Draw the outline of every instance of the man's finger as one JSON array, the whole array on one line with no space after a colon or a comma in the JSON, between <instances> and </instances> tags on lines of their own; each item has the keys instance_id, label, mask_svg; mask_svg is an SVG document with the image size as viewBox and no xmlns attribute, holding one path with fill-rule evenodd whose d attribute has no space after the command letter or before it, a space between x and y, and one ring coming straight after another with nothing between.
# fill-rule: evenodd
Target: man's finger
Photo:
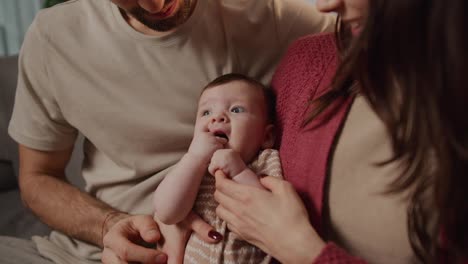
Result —
<instances>
[{"instance_id":1,"label":"man's finger","mask_svg":"<svg viewBox=\"0 0 468 264\"><path fill-rule=\"evenodd\" d=\"M159 228L157 224L152 217L148 215L149 216L145 216L139 217L134 219L132 223L134 229L138 231L141 237L145 242L149 243L153 243L157 242L160 238L161 237Z\"/></svg>"},{"instance_id":2,"label":"man's finger","mask_svg":"<svg viewBox=\"0 0 468 264\"><path fill-rule=\"evenodd\" d=\"M101 262L104 264L125 264L128 263L121 260L120 260L118 256L108 248L104 248L103 252L102 253Z\"/></svg>"},{"instance_id":3,"label":"man's finger","mask_svg":"<svg viewBox=\"0 0 468 264\"><path fill-rule=\"evenodd\" d=\"M127 262L130 261L146 263L166 263L167 259L166 255L158 250L154 249L146 248L142 246L135 244L121 236L110 239L106 242L106 247L110 248L120 259Z\"/></svg>"},{"instance_id":4,"label":"man's finger","mask_svg":"<svg viewBox=\"0 0 468 264\"><path fill-rule=\"evenodd\" d=\"M204 241L208 243L217 243L223 239L222 235L215 231L213 227L204 221L201 217L196 214L192 212L188 215L188 216L184 222L185 222L186 226L192 230L197 236L199 238Z\"/></svg>"}]
</instances>

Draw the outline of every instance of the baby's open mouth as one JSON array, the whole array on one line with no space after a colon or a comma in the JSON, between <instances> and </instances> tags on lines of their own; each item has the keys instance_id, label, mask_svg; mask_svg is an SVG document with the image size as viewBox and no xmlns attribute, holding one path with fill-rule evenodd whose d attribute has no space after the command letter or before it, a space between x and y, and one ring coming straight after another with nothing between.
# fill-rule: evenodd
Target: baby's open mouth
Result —
<instances>
[{"instance_id":1,"label":"baby's open mouth","mask_svg":"<svg viewBox=\"0 0 468 264\"><path fill-rule=\"evenodd\" d=\"M227 135L223 132L222 131L218 131L214 133L214 136L218 138L223 138L229 141L229 139Z\"/></svg>"}]
</instances>

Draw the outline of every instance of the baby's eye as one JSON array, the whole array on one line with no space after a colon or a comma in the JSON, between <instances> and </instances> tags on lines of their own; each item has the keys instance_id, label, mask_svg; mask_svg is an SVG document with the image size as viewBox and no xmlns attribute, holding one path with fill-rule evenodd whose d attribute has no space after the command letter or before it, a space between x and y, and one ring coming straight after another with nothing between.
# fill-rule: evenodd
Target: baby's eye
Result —
<instances>
[{"instance_id":1,"label":"baby's eye","mask_svg":"<svg viewBox=\"0 0 468 264\"><path fill-rule=\"evenodd\" d=\"M207 110L206 110L202 112L202 116L207 116L211 114L211 111Z\"/></svg>"},{"instance_id":2,"label":"baby's eye","mask_svg":"<svg viewBox=\"0 0 468 264\"><path fill-rule=\"evenodd\" d=\"M240 113L245 112L245 108L240 106L236 106L232 108L231 111L231 112L236 113Z\"/></svg>"}]
</instances>

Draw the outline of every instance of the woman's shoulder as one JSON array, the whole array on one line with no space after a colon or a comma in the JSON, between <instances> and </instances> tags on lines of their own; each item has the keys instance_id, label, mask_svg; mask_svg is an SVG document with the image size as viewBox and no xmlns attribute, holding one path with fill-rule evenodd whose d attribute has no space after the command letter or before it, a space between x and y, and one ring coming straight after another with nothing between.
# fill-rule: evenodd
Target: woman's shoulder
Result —
<instances>
[{"instance_id":1,"label":"woman's shoulder","mask_svg":"<svg viewBox=\"0 0 468 264\"><path fill-rule=\"evenodd\" d=\"M278 103L301 99L308 100L314 96L321 86L328 86L322 82L330 81L335 72L337 64L337 47L336 49L334 34L329 33L327 34L310 35L301 38L292 43L277 68L272 80L272 87L276 94Z\"/></svg>"},{"instance_id":2,"label":"woman's shoulder","mask_svg":"<svg viewBox=\"0 0 468 264\"><path fill-rule=\"evenodd\" d=\"M300 80L305 79L312 81L317 78L321 79L330 65L330 63L336 60L337 52L335 38L333 33L323 33L325 34L307 35L293 42L288 49L277 68L272 82L273 86L283 86L285 81L289 83L292 80Z\"/></svg>"},{"instance_id":3,"label":"woman's shoulder","mask_svg":"<svg viewBox=\"0 0 468 264\"><path fill-rule=\"evenodd\" d=\"M291 44L288 49L285 55L283 60L286 60L292 58L296 59L299 62L312 62L318 64L323 63L327 63L331 57L335 57L337 53L337 49L336 44L335 37L334 33L323 33L319 34L307 35L298 39Z\"/></svg>"},{"instance_id":4,"label":"woman's shoulder","mask_svg":"<svg viewBox=\"0 0 468 264\"><path fill-rule=\"evenodd\" d=\"M293 42L288 49L288 53L298 52L302 54L316 57L318 56L335 55L337 51L335 37L335 33L322 33L318 34L307 35L302 37Z\"/></svg>"}]
</instances>

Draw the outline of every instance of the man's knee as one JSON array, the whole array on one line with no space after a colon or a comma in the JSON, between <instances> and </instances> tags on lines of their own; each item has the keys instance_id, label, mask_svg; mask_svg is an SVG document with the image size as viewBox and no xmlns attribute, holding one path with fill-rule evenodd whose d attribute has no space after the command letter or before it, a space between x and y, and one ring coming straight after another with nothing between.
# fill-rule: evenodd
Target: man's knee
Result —
<instances>
[{"instance_id":1,"label":"man's knee","mask_svg":"<svg viewBox=\"0 0 468 264\"><path fill-rule=\"evenodd\" d=\"M0 263L30 263L47 264L51 264L52 262L44 258L40 255L34 242L30 240L23 239L12 237L0 236Z\"/></svg>"}]
</instances>

